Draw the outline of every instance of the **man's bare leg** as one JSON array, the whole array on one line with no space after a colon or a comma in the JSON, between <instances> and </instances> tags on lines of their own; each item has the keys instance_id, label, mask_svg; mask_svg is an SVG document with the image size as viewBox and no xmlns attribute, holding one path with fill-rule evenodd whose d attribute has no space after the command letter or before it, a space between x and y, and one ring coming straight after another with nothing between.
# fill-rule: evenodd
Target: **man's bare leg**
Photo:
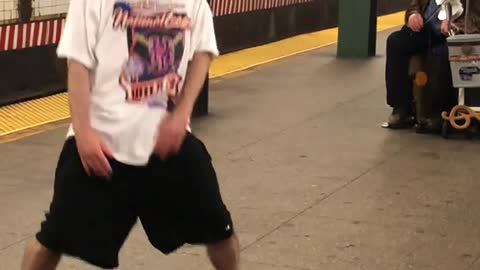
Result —
<instances>
[{"instance_id":1,"label":"man's bare leg","mask_svg":"<svg viewBox=\"0 0 480 270\"><path fill-rule=\"evenodd\" d=\"M207 251L210 259L212 263L216 270L238 270L239 268L240 247L238 239L236 235L233 235L231 238L215 244L211 244L207 246Z\"/></svg>"},{"instance_id":2,"label":"man's bare leg","mask_svg":"<svg viewBox=\"0 0 480 270\"><path fill-rule=\"evenodd\" d=\"M61 257L60 255L52 252L39 243L36 239L27 245L24 256L22 264L21 270L52 270L56 269Z\"/></svg>"}]
</instances>

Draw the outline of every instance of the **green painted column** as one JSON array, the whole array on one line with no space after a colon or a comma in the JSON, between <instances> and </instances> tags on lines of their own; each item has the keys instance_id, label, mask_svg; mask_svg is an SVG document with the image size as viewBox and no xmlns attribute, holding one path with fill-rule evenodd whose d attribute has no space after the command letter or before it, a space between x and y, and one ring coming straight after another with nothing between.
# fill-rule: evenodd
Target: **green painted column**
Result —
<instances>
[{"instance_id":1,"label":"green painted column","mask_svg":"<svg viewBox=\"0 0 480 270\"><path fill-rule=\"evenodd\" d=\"M339 0L339 17L338 21L339 31L337 57L353 58L363 58L375 56L376 50L377 4L377 0Z\"/></svg>"}]
</instances>

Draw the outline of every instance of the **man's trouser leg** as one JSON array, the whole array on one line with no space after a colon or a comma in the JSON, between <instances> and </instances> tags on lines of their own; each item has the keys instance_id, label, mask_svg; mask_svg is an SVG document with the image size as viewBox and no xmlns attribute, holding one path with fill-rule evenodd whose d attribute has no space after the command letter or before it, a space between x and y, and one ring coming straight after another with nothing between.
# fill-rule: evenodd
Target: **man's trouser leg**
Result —
<instances>
[{"instance_id":1,"label":"man's trouser leg","mask_svg":"<svg viewBox=\"0 0 480 270\"><path fill-rule=\"evenodd\" d=\"M453 87L452 74L448 54L448 44L444 41L436 45L434 50L432 52L433 63L430 65L432 69L436 69L436 76L432 78L431 87L429 87L431 102L430 101L431 107L429 109L427 117L432 118L440 118L441 112L450 110L457 102L456 92Z\"/></svg>"},{"instance_id":2,"label":"man's trouser leg","mask_svg":"<svg viewBox=\"0 0 480 270\"><path fill-rule=\"evenodd\" d=\"M416 53L425 52L428 46L427 35L423 32L415 33L406 27L403 27L402 30L392 33L387 40L386 71L387 104L394 108L408 110L412 108L413 97L412 88L412 81L408 74L411 57Z\"/></svg>"}]
</instances>

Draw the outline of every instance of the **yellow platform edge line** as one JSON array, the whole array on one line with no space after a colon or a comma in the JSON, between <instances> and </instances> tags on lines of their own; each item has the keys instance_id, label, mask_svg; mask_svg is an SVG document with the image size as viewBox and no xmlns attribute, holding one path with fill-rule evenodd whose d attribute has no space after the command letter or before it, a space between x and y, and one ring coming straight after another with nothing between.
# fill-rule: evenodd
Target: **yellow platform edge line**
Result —
<instances>
[{"instance_id":1,"label":"yellow platform edge line","mask_svg":"<svg viewBox=\"0 0 480 270\"><path fill-rule=\"evenodd\" d=\"M338 28L333 28L296 36L279 41L227 54L219 57L213 62L210 71L210 78L216 78L268 63L327 46L337 43L338 35ZM377 26L377 31L379 32L400 26L404 23L405 11L378 17Z\"/></svg>"},{"instance_id":2,"label":"yellow platform edge line","mask_svg":"<svg viewBox=\"0 0 480 270\"><path fill-rule=\"evenodd\" d=\"M54 122L67 119L70 117L68 103L68 95L65 93L60 93L55 95L10 105L6 106L0 108L0 137L12 134L21 131Z\"/></svg>"},{"instance_id":3,"label":"yellow platform edge line","mask_svg":"<svg viewBox=\"0 0 480 270\"><path fill-rule=\"evenodd\" d=\"M310 33L296 36L275 42L223 55L214 60L210 69L210 78L216 78L241 71L306 52L335 44L338 36L338 28L332 28ZM70 117L68 106L68 97L67 93L62 93L51 96L1 107L0 108L0 137L6 136L10 137L5 141L13 141L18 139L26 136L21 134L15 139L15 133L47 124L67 119ZM392 14L378 17L377 30L379 32L400 26L404 23L404 11Z\"/></svg>"}]
</instances>

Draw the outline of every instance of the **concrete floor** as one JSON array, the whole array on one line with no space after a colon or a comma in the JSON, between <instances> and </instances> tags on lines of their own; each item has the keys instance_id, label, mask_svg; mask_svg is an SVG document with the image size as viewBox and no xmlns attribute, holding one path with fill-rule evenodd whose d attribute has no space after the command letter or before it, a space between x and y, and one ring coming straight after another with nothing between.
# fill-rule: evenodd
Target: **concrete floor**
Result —
<instances>
[{"instance_id":1,"label":"concrete floor","mask_svg":"<svg viewBox=\"0 0 480 270\"><path fill-rule=\"evenodd\" d=\"M220 177L224 197L233 214L242 245L243 269L248 270L333 270L348 269L383 270L387 269L448 270L480 269L480 182L477 176L480 146L478 142L459 140L446 141L438 137L418 135L410 131L395 132L379 128L389 113L384 101L384 42L387 32L379 35L379 56L369 60L348 61L335 59L335 47L330 47L297 56L212 82L211 116L196 121L194 130L208 145ZM33 236L48 206L52 191L52 175L65 132L65 127L11 143L0 145L0 270L18 269L25 242ZM170 257L163 256L150 247L140 228L136 227L121 254L121 269L193 269L197 270L210 269L202 248L187 247ZM59 269L93 269L72 259L65 259Z\"/></svg>"}]
</instances>

